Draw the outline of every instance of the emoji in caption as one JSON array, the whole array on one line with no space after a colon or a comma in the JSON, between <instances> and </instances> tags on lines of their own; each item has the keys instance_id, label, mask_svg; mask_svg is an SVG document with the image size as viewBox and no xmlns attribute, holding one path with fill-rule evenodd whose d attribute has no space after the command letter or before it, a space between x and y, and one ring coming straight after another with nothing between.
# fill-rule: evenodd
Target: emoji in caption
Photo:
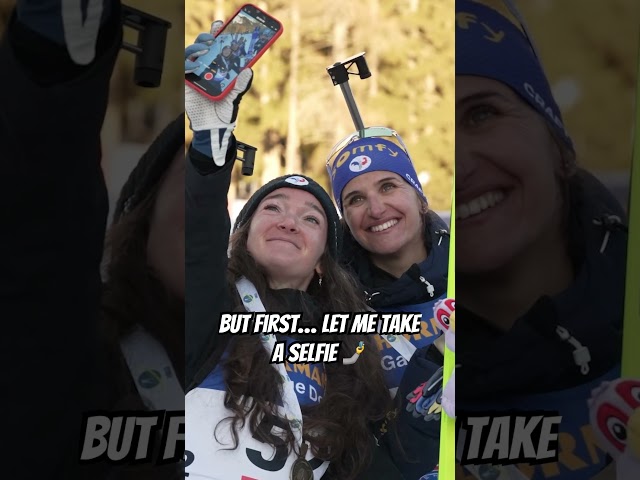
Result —
<instances>
[{"instance_id":1,"label":"emoji in caption","mask_svg":"<svg viewBox=\"0 0 640 480\"><path fill-rule=\"evenodd\" d=\"M343 362L344 365L350 365L356 363L360 355L364 350L364 342L362 341L361 340L356 348L356 351L351 357L347 358L343 358L342 362Z\"/></svg>"}]
</instances>

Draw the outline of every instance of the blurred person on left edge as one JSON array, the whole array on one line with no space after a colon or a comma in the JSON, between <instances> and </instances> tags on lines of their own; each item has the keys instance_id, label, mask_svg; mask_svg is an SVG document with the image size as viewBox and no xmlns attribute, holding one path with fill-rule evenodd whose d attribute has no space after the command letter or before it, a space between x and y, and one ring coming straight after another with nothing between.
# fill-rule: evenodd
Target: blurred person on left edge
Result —
<instances>
[{"instance_id":1,"label":"blurred person on left edge","mask_svg":"<svg viewBox=\"0 0 640 480\"><path fill-rule=\"evenodd\" d=\"M0 220L3 230L0 240L0 315L5 326L2 347L8 374L4 376L5 385L14 393L8 397L6 432L10 432L12 457L2 468L5 478L78 478L79 439L83 412L97 405L103 365L97 349L98 321L101 284L99 275L107 210L107 193L100 165L100 133L107 105L110 78L121 43L120 1L104 0L99 12L93 11L89 18L95 23L96 45L80 43L77 37L64 37L61 0L18 0L0 44L0 157L2 164L0 179Z\"/></svg>"},{"instance_id":2,"label":"blurred person on left edge","mask_svg":"<svg viewBox=\"0 0 640 480\"><path fill-rule=\"evenodd\" d=\"M180 218L184 219L183 152L184 138L183 115L170 124L148 150L124 187L109 237L109 260L105 285L100 277L108 204L107 193L101 168L100 134L106 110L111 74L122 42L121 7L118 0L91 1L78 12L59 0L19 0L0 45L0 139L3 173L0 177L3 233L0 242L2 252L0 317L8 320L3 351L11 353L13 346L29 350L4 379L19 396L11 397L8 431L12 431L12 458L2 473L11 478L139 478L183 478L176 464L161 466L112 467L104 462L80 466L82 412L94 410L143 410L167 403L184 410L183 389L184 253ZM162 346L158 370L177 379L176 394L159 400L142 396L135 381L138 377L132 351L147 355L155 341ZM35 463L33 449L19 446L32 444L35 438L40 445ZM73 30L73 22L83 17L83 28Z\"/></svg>"}]
</instances>

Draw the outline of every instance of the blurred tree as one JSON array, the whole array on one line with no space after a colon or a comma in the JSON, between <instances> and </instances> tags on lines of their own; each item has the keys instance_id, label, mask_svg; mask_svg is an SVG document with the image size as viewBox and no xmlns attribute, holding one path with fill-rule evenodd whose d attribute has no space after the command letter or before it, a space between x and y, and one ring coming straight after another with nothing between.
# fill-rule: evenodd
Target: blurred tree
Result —
<instances>
[{"instance_id":1,"label":"blurred tree","mask_svg":"<svg viewBox=\"0 0 640 480\"><path fill-rule=\"evenodd\" d=\"M5 26L7 23L12 10L15 4L15 0L0 0L0 35L2 35L4 31Z\"/></svg>"},{"instance_id":2,"label":"blurred tree","mask_svg":"<svg viewBox=\"0 0 640 480\"><path fill-rule=\"evenodd\" d=\"M300 140L298 124L299 81L298 76L300 57L300 45L301 41L300 28L300 11L299 0L291 0L291 31L290 35L291 39L290 66L289 85L290 89L289 96L287 139L285 158L285 166L286 172L301 172L300 149Z\"/></svg>"},{"instance_id":3,"label":"blurred tree","mask_svg":"<svg viewBox=\"0 0 640 480\"><path fill-rule=\"evenodd\" d=\"M330 148L340 139L355 129L339 88L333 86L325 67L363 50L373 77L363 81L352 76L350 83L365 125L385 125L396 129L405 140L423 180L433 209L446 210L450 208L453 165L454 71L453 0L383 2L379 0L342 1L338 0L275 0L255 3L284 24L284 34L255 66L255 80L251 91L244 99L236 133L240 139L259 148L254 178L236 175L238 195L245 196L258 186L257 177L267 181L278 172L303 170L328 188L325 161ZM226 18L245 2L236 0L224 2L224 11L209 0L186 0L186 30L185 45L190 44L199 32L207 30L215 14Z\"/></svg>"},{"instance_id":4,"label":"blurred tree","mask_svg":"<svg viewBox=\"0 0 640 480\"><path fill-rule=\"evenodd\" d=\"M147 88L137 87L133 82L135 55L124 51L120 53L112 82L111 110L118 109L121 117L122 133L123 140L142 142L150 142L160 130L185 108L182 91L184 80L183 66L184 48L180 40L184 35L184 0L176 0L160 2L150 0L126 0L122 3L168 21L172 24L167 35L162 78L159 88ZM136 44L138 32L130 28L124 28L124 40ZM126 104L118 103L121 98L126 98Z\"/></svg>"}]
</instances>

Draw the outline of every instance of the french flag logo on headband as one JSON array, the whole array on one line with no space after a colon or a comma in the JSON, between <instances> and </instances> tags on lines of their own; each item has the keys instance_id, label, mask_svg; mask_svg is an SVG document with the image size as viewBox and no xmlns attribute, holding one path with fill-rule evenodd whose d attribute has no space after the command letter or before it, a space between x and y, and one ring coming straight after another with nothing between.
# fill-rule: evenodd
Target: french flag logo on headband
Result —
<instances>
[{"instance_id":1,"label":"french flag logo on headband","mask_svg":"<svg viewBox=\"0 0 640 480\"><path fill-rule=\"evenodd\" d=\"M356 173L361 172L367 169L372 163L372 161L370 157L364 155L355 158L350 162L349 167L351 171Z\"/></svg>"}]
</instances>

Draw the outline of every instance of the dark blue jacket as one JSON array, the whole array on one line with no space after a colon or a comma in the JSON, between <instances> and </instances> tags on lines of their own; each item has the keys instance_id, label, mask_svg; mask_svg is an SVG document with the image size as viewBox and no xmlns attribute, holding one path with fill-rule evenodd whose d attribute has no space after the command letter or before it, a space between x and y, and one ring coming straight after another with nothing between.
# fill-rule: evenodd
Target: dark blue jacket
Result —
<instances>
[{"instance_id":1,"label":"dark blue jacket","mask_svg":"<svg viewBox=\"0 0 640 480\"><path fill-rule=\"evenodd\" d=\"M623 210L616 201L595 178L585 172L579 172L579 189L576 193L570 223L571 250L577 268L575 281L567 290L554 297L541 297L527 313L517 320L511 330L503 334L494 329L483 319L464 308L463 298L457 298L457 325L464 325L458 329L456 341L456 408L459 413L465 410L505 410L510 409L559 411L563 418L560 427L560 462L522 468L534 480L549 478L556 480L580 480L590 478L602 469L607 460L603 452L596 446L589 423L587 401L592 390L604 380L619 377L620 370L625 268L627 237ZM587 372L582 372L574 357L575 347L560 338L558 326L564 327L591 355ZM550 265L549 274L554 274Z\"/></svg>"},{"instance_id":2,"label":"dark blue jacket","mask_svg":"<svg viewBox=\"0 0 640 480\"><path fill-rule=\"evenodd\" d=\"M395 399L399 415L392 429L384 437L384 446L390 450L396 466L406 480L418 480L436 467L439 457L440 421L424 421L423 417L415 418L406 409L408 394L428 379L443 364L443 358L432 342L441 334L432 320L434 302L446 297L448 274L449 233L447 225L432 211L425 216L425 243L428 253L427 260L413 266L398 279L372 265L367 253L353 238L346 227L344 254L345 263L356 275L364 289L370 307L378 311L421 311L426 322L425 330L419 339L412 338L412 342L418 348L408 364L389 373L388 379L391 388L397 388ZM381 352L384 369L400 363L402 357L389 358L395 353L389 344L384 344ZM399 444L394 438L396 434L400 440Z\"/></svg>"},{"instance_id":3,"label":"dark blue jacket","mask_svg":"<svg viewBox=\"0 0 640 480\"><path fill-rule=\"evenodd\" d=\"M95 61L81 67L72 62L64 45L57 45L29 23L19 21L14 14L9 21L0 44L0 221L2 228L0 239L0 316L4 325L2 351L6 358L3 378L7 391L5 431L11 432L12 458L3 468L3 476L9 478L78 478L79 439L83 412L94 408L101 402L104 364L97 348L101 286L100 269L108 205L107 193L100 165L101 153L100 134L107 106L110 77L121 42L119 2L112 1L113 14L102 27L97 41ZM46 11L46 2L38 2L34 10Z\"/></svg>"}]
</instances>

